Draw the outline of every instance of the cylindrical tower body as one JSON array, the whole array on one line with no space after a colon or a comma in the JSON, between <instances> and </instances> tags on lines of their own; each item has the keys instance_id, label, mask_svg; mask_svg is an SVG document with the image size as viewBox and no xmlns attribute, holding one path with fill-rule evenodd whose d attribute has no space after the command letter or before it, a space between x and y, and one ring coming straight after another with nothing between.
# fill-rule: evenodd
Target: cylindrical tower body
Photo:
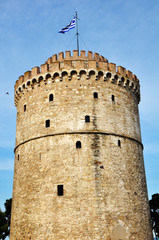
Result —
<instances>
[{"instance_id":1,"label":"cylindrical tower body","mask_svg":"<svg viewBox=\"0 0 159 240\"><path fill-rule=\"evenodd\" d=\"M103 57L88 51L87 57L84 50L78 57L76 49L71 57L69 50L64 54L55 55L47 60L40 68L36 67L26 73L18 79L15 85L15 104L17 108L17 119L13 197L11 228L11 240L65 240L84 240L88 239L95 240L152 240L152 236L143 158L143 147L141 140L138 106L140 98L140 88L138 79L131 72L120 66L116 68L115 64L109 62Z\"/></svg>"}]
</instances>

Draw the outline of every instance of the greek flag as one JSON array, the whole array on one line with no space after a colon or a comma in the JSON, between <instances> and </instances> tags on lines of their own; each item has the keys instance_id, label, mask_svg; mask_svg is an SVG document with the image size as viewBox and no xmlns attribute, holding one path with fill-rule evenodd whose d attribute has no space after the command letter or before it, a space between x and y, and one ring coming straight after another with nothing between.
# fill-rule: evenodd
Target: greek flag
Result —
<instances>
[{"instance_id":1,"label":"greek flag","mask_svg":"<svg viewBox=\"0 0 159 240\"><path fill-rule=\"evenodd\" d=\"M64 35L64 33L69 31L70 29L75 28L75 16L70 23L65 27L60 30L59 33L63 33Z\"/></svg>"}]
</instances>

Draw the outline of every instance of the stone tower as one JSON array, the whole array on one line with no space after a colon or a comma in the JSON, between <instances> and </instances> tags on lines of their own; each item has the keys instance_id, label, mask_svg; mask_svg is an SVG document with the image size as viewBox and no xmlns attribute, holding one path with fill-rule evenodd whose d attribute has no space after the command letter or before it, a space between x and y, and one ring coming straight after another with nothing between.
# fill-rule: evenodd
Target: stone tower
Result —
<instances>
[{"instance_id":1,"label":"stone tower","mask_svg":"<svg viewBox=\"0 0 159 240\"><path fill-rule=\"evenodd\" d=\"M17 118L13 198L11 226L11 240L84 240L88 239L95 240L152 240L147 192L143 158L143 146L141 140L138 106L140 99L140 87L138 78L123 67L108 62L108 60L96 53L81 51L80 57L75 49L72 56L70 51L56 55L50 58L40 67L34 67L18 79L15 85L15 104L17 108Z\"/></svg>"}]
</instances>

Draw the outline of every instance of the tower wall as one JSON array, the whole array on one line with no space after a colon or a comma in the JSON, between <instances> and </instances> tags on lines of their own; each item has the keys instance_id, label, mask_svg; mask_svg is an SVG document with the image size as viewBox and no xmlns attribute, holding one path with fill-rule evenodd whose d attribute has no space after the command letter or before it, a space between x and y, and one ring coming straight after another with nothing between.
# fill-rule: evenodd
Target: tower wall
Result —
<instances>
[{"instance_id":1,"label":"tower wall","mask_svg":"<svg viewBox=\"0 0 159 240\"><path fill-rule=\"evenodd\" d=\"M13 197L11 228L11 240L33 239L31 240L76 239L136 240L152 240L143 158L138 109L138 105L140 98L140 87L137 77L122 67L109 62L103 57L88 51L87 57L84 51L78 56L77 51L73 51L73 57L69 52L61 53L50 58L40 68L36 67L19 78L15 85L15 104L17 108L17 119ZM63 185L63 196L57 196L57 185ZM76 148L76 142L81 141L81 148ZM46 128L46 120L50 120L50 126ZM53 101L48 101L52 93ZM90 121L86 122L88 115Z\"/></svg>"}]
</instances>

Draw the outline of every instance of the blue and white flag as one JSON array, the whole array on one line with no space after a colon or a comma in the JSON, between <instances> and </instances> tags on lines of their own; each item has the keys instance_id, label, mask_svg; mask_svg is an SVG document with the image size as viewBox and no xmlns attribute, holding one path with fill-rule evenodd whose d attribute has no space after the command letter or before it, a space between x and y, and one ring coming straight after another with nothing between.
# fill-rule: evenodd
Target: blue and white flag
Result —
<instances>
[{"instance_id":1,"label":"blue and white flag","mask_svg":"<svg viewBox=\"0 0 159 240\"><path fill-rule=\"evenodd\" d=\"M76 17L74 17L70 23L65 27L60 30L59 33L63 33L64 35L64 33L69 31L70 29L75 28L75 21Z\"/></svg>"}]
</instances>

